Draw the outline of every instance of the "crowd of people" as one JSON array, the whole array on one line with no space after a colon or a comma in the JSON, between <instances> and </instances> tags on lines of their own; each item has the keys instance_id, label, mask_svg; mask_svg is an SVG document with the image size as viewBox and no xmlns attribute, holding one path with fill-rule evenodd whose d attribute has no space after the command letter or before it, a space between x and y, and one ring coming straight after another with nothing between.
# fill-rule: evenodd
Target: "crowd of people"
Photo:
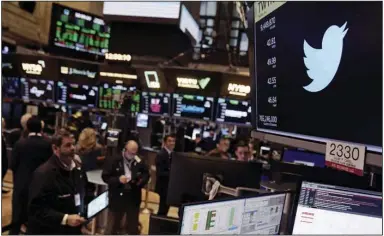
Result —
<instances>
[{"instance_id":1,"label":"crowd of people","mask_svg":"<svg viewBox=\"0 0 384 236\"><path fill-rule=\"evenodd\" d=\"M139 234L139 215L141 199L141 190L149 181L149 169L143 160L138 156L139 146L137 142L132 140L127 142L122 152L110 157L106 155L106 148L98 142L97 132L89 122L82 122L82 126L77 128L75 133L70 128L62 129L50 137L43 135L44 123L36 116L25 114L21 119L22 132L19 139L13 147L9 164L6 154L6 140L2 135L3 149L3 180L8 165L13 173L12 220L10 234L19 234L23 225L27 226L26 233L33 234L80 234L87 231L87 226L83 227L87 221L84 217L84 208L95 196L95 185L88 182L86 172L95 169L102 169L102 180L108 184L109 194L109 211L107 228L105 234ZM228 160L249 161L254 160L254 152L253 143L246 140L235 140L230 137L222 136L215 140L215 133L212 129L208 137L202 138L197 134L192 151L201 155ZM177 140L175 135L166 135L163 139L162 148L158 153L156 159L156 184L155 190L160 196L158 215L167 215L170 207L166 202L171 165ZM123 227L119 224L125 219ZM6 124L3 119L3 131Z\"/></svg>"}]
</instances>

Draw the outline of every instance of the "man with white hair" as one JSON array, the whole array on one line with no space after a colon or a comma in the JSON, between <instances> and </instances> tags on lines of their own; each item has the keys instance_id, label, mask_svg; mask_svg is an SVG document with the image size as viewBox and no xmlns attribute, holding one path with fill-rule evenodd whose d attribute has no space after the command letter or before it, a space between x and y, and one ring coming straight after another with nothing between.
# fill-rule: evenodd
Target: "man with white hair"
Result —
<instances>
[{"instance_id":1,"label":"man with white hair","mask_svg":"<svg viewBox=\"0 0 384 236\"><path fill-rule=\"evenodd\" d=\"M131 140L127 142L121 154L115 157L108 157L102 173L102 180L108 184L109 194L109 220L106 232L106 234L119 234L126 233L136 235L140 234L138 229L139 221L139 215L141 199L141 189L149 182L149 173L148 168L137 155L138 149L138 145L135 141ZM125 227L126 232L119 232L120 228L120 224L125 215L126 216Z\"/></svg>"}]
</instances>

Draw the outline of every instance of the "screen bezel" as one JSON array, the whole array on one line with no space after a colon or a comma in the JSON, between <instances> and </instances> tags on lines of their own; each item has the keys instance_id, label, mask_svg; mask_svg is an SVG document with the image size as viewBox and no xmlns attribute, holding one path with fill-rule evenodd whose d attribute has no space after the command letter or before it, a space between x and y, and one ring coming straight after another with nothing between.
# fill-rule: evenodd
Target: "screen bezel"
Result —
<instances>
[{"instance_id":1,"label":"screen bezel","mask_svg":"<svg viewBox=\"0 0 384 236\"><path fill-rule=\"evenodd\" d=\"M284 195L283 211L285 207L286 203L287 195L288 194L292 193L292 191L275 191L277 192L273 192L262 194L252 194L245 196L233 197L235 196L229 196L223 199L217 199L204 201L200 201L191 203L184 204L180 207L179 220L179 227L178 234L181 235L182 225L184 214L184 208L186 207L198 205L215 203L227 201L241 200L249 198L273 196L274 195L284 194L285 196ZM280 221L280 227L283 219L284 212L283 212L282 213ZM279 226L279 232L281 229Z\"/></svg>"},{"instance_id":2,"label":"screen bezel","mask_svg":"<svg viewBox=\"0 0 384 236\"><path fill-rule=\"evenodd\" d=\"M325 182L320 181L314 182L303 179L299 184L298 187L295 192L295 197L293 201L292 211L289 218L288 225L288 233L292 235L294 227L297 211L297 210L299 203L300 195L303 182L318 184L322 185L326 185L344 188L352 190L357 190L374 193L377 193L377 195L382 197L383 196L381 192L381 195L380 192L376 191L369 190L365 189L354 188L341 186L337 185L333 185Z\"/></svg>"}]
</instances>

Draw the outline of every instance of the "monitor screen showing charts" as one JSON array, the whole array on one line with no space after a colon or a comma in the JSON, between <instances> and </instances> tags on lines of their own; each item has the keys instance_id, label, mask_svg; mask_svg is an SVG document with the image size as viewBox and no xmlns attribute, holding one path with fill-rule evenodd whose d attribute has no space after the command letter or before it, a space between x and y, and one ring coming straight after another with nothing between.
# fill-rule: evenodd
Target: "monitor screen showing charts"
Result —
<instances>
[{"instance_id":1,"label":"monitor screen showing charts","mask_svg":"<svg viewBox=\"0 0 384 236\"><path fill-rule=\"evenodd\" d=\"M184 235L189 234L279 234L283 210L285 202L286 194L282 193L283 194L274 194L265 196L261 196L242 199L217 201L187 206L183 207L183 213L182 217L180 234Z\"/></svg>"},{"instance_id":2,"label":"monitor screen showing charts","mask_svg":"<svg viewBox=\"0 0 384 236\"><path fill-rule=\"evenodd\" d=\"M342 187L303 181L300 191L293 229L293 234L313 234L334 235L338 234L342 235L355 234L367 235L368 234L382 234L382 193Z\"/></svg>"},{"instance_id":3,"label":"monitor screen showing charts","mask_svg":"<svg viewBox=\"0 0 384 236\"><path fill-rule=\"evenodd\" d=\"M173 94L173 117L179 117L199 119L206 120L208 121L213 119L214 103L214 97L206 97L197 95L193 95Z\"/></svg>"},{"instance_id":4,"label":"monitor screen showing charts","mask_svg":"<svg viewBox=\"0 0 384 236\"><path fill-rule=\"evenodd\" d=\"M243 101L231 99L219 98L218 100L216 116L216 120L219 122L231 123L240 124L251 125L251 103L248 101Z\"/></svg>"},{"instance_id":5,"label":"monitor screen showing charts","mask_svg":"<svg viewBox=\"0 0 384 236\"><path fill-rule=\"evenodd\" d=\"M171 98L169 93L144 92L142 92L141 101L140 108L141 106L141 113L149 114L154 115L163 115L168 116L169 114L170 106L171 102Z\"/></svg>"},{"instance_id":6,"label":"monitor screen showing charts","mask_svg":"<svg viewBox=\"0 0 384 236\"><path fill-rule=\"evenodd\" d=\"M21 89L21 93L22 99L27 100L35 100L40 101L53 102L55 97L54 89L54 81L49 80L35 79L24 78L20 78Z\"/></svg>"},{"instance_id":7,"label":"monitor screen showing charts","mask_svg":"<svg viewBox=\"0 0 384 236\"><path fill-rule=\"evenodd\" d=\"M321 142L325 142L330 139L362 144L366 145L369 150L381 152L382 148L382 76L382 34L383 30L382 19L382 2L308 2L286 1L284 2L255 2L255 40L256 98L257 130L270 133ZM364 50L360 50L363 44Z\"/></svg>"}]
</instances>

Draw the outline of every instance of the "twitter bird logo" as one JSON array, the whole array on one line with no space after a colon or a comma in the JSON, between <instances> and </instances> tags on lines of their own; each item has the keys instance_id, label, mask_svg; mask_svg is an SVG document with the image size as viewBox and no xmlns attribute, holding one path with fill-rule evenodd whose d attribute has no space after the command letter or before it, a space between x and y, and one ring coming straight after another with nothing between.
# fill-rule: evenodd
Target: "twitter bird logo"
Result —
<instances>
[{"instance_id":1,"label":"twitter bird logo","mask_svg":"<svg viewBox=\"0 0 384 236\"><path fill-rule=\"evenodd\" d=\"M307 74L313 81L308 85L303 88L310 92L318 92L322 90L328 86L333 79L336 73L339 66L342 54L343 48L343 39L349 29L345 29L347 22L343 26L339 27L337 25L333 25L328 28L324 34L322 41L322 49L316 49L312 47L304 40L304 51L305 55L304 59L304 63L307 69Z\"/></svg>"}]
</instances>

